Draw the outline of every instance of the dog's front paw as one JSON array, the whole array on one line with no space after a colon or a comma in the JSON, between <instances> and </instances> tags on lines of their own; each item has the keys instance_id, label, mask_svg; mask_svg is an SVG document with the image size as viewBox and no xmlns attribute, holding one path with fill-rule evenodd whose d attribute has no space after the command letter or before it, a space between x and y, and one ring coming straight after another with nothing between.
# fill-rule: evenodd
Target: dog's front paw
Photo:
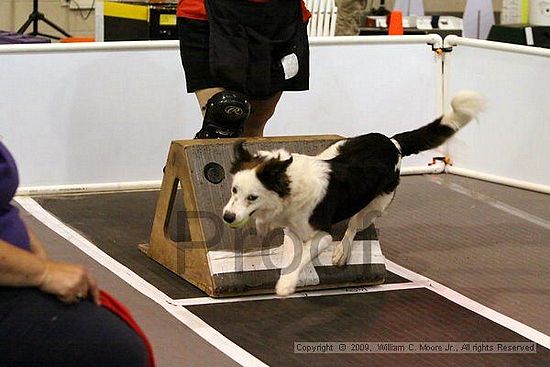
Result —
<instances>
[{"instance_id":1,"label":"dog's front paw","mask_svg":"<svg viewBox=\"0 0 550 367\"><path fill-rule=\"evenodd\" d=\"M296 289L297 283L297 279L294 278L296 277L288 276L281 276L278 281L275 288L276 293L278 296L285 297L290 295L294 293Z\"/></svg>"},{"instance_id":2,"label":"dog's front paw","mask_svg":"<svg viewBox=\"0 0 550 367\"><path fill-rule=\"evenodd\" d=\"M343 266L347 263L350 253L350 251L346 249L346 245L345 247L340 241L335 247L333 252L332 261L333 265L338 266Z\"/></svg>"}]
</instances>

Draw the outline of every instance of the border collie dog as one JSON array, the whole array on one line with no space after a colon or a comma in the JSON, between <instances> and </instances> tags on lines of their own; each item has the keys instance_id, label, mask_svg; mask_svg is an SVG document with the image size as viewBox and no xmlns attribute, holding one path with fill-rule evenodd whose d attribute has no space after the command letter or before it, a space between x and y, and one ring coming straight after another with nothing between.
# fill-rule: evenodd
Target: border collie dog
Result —
<instances>
[{"instance_id":1,"label":"border collie dog","mask_svg":"<svg viewBox=\"0 0 550 367\"><path fill-rule=\"evenodd\" d=\"M287 234L301 245L292 256L298 257L288 266L283 266L275 291L279 296L286 296L294 293L303 268L332 243L331 225L349 218L348 226L342 240L335 246L332 258L333 265L344 266L350 255L353 240L357 232L368 226L383 213L392 200L399 182L401 158L437 147L443 143L482 111L485 101L478 92L464 91L456 95L451 102L452 109L431 123L418 129L397 134L390 138L378 133L372 133L338 141L316 156L291 153L285 150L262 151L252 154L243 147L243 141L234 146L234 158L231 169L232 179L232 195L223 210L223 220L234 229L247 223L250 218L254 218L258 235L264 236L273 229L284 228Z\"/></svg>"}]
</instances>

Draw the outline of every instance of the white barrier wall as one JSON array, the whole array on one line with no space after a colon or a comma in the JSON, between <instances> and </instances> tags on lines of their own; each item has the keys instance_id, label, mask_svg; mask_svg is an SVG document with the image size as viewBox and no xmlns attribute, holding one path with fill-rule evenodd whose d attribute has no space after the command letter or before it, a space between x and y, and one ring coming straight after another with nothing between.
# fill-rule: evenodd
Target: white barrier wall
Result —
<instances>
[{"instance_id":1,"label":"white barrier wall","mask_svg":"<svg viewBox=\"0 0 550 367\"><path fill-rule=\"evenodd\" d=\"M49 47L23 47L21 52L7 52L0 48L0 87L2 94L0 101L0 133L5 143L13 153L20 166L21 186L83 184L128 181L155 180L160 179L170 140L183 136L193 128L184 126L186 121L198 121L200 113L192 96L187 96L184 89L184 80L173 44L150 43L156 47L136 47L128 42L117 48L104 48L91 46L53 45Z\"/></svg>"},{"instance_id":2,"label":"white barrier wall","mask_svg":"<svg viewBox=\"0 0 550 367\"><path fill-rule=\"evenodd\" d=\"M408 36L395 39L391 37L351 37L319 38L312 41L311 53L310 88L309 92L290 92L284 94L273 119L267 126L266 135L339 134L343 136L352 136L373 132L379 132L390 135L419 127L431 121L441 113L442 60L433 52L431 46L427 45L425 35L417 38ZM433 157L443 154L431 151L403 159L403 167L426 167Z\"/></svg>"},{"instance_id":3,"label":"white barrier wall","mask_svg":"<svg viewBox=\"0 0 550 367\"><path fill-rule=\"evenodd\" d=\"M546 192L550 185L550 91L550 50L482 41L447 37L446 42L450 46L454 46L452 52L446 55L445 64L446 99L450 98L456 91L463 89L478 90L488 98L488 107L477 122L470 123L449 145L449 152L454 164L449 172L472 175L471 171L475 171L494 180L505 178L515 185L518 181L527 182L522 186ZM540 186L547 186L545 190Z\"/></svg>"},{"instance_id":4,"label":"white barrier wall","mask_svg":"<svg viewBox=\"0 0 550 367\"><path fill-rule=\"evenodd\" d=\"M19 163L22 187L160 180L170 140L192 137L202 121L194 95L187 94L176 41L130 42L105 44L9 46L0 46L0 135ZM334 133L347 136L376 131L391 134L423 125L441 112L441 61L427 43L437 41L439 36L411 36L407 37L353 37L336 40L313 39L311 43L311 87L309 92L286 93L268 127L266 135L289 135ZM404 161L405 166L426 164L434 153Z\"/></svg>"}]
</instances>

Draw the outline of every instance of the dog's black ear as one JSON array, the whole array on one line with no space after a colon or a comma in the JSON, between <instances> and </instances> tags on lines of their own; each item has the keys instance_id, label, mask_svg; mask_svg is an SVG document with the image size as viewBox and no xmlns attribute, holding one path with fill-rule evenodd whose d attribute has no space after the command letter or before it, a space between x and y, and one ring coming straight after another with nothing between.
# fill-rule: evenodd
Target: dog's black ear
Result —
<instances>
[{"instance_id":1,"label":"dog's black ear","mask_svg":"<svg viewBox=\"0 0 550 367\"><path fill-rule=\"evenodd\" d=\"M244 142L245 141L241 140L237 142L236 142L233 147L234 153L234 159L238 161L251 161L253 157L250 152L245 149L244 146Z\"/></svg>"},{"instance_id":2,"label":"dog's black ear","mask_svg":"<svg viewBox=\"0 0 550 367\"><path fill-rule=\"evenodd\" d=\"M230 171L231 174L234 174L239 171L243 169L247 163L253 162L254 158L249 151L244 148L244 141L241 140L235 143L233 147L233 151L234 157Z\"/></svg>"},{"instance_id":3,"label":"dog's black ear","mask_svg":"<svg viewBox=\"0 0 550 367\"><path fill-rule=\"evenodd\" d=\"M267 189L276 192L281 197L287 197L290 193L290 179L286 172L288 167L294 161L292 156L285 160L280 160L279 158L271 159L260 166L257 171L257 177Z\"/></svg>"}]
</instances>

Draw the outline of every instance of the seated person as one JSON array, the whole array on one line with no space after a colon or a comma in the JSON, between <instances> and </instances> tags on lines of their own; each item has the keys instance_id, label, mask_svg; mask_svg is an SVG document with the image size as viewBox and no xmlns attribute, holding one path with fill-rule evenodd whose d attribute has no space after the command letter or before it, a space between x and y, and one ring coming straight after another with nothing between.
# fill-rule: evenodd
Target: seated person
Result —
<instances>
[{"instance_id":1,"label":"seated person","mask_svg":"<svg viewBox=\"0 0 550 367\"><path fill-rule=\"evenodd\" d=\"M18 209L10 204L18 185L18 175L14 160L4 145L0 142L0 359L2 366L151 366L152 354L148 352L149 344L137 326L130 327L129 315L116 314L99 304L105 295L107 303L117 302L106 294L101 293L93 276L81 265L60 262L49 259L41 242L26 226L19 216Z\"/></svg>"}]
</instances>

